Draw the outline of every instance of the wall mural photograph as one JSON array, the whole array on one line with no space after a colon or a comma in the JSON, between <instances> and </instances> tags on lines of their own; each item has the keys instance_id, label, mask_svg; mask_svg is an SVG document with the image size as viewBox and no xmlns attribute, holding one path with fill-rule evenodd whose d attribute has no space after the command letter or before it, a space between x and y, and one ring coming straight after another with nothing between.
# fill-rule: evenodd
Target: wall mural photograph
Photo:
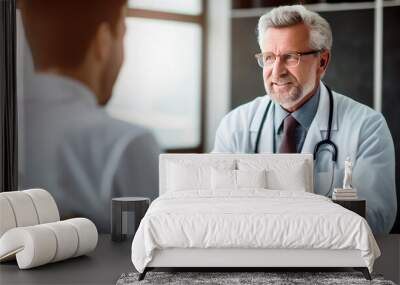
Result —
<instances>
[{"instance_id":1,"label":"wall mural photograph","mask_svg":"<svg viewBox=\"0 0 400 285\"><path fill-rule=\"evenodd\" d=\"M383 284L400 284L400 123L399 110L400 40L397 29L400 23L400 0L188 0L85 0L0 0L0 149L0 279L6 284L142 284L178 284L200 282L205 284L252 283L274 284L292 281L333 284L376 282Z\"/></svg>"}]
</instances>

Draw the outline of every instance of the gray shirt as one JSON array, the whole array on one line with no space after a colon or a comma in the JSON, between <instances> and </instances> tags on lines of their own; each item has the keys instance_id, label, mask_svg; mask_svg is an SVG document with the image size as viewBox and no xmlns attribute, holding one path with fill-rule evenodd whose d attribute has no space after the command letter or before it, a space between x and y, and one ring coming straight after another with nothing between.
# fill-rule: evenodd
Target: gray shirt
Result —
<instances>
[{"instance_id":1,"label":"gray shirt","mask_svg":"<svg viewBox=\"0 0 400 285\"><path fill-rule=\"evenodd\" d=\"M316 94L309 99L301 108L292 113L290 113L284 109L278 104L274 103L274 130L275 134L274 136L276 149L274 150L275 154L280 148L283 138L283 133L284 119L291 114L299 123L295 131L295 137L296 143L297 153L301 153L302 148L310 126L314 118L318 108L320 93L320 88L318 88Z\"/></svg>"},{"instance_id":2,"label":"gray shirt","mask_svg":"<svg viewBox=\"0 0 400 285\"><path fill-rule=\"evenodd\" d=\"M70 78L46 74L36 74L27 87L24 96L23 144L22 148L23 162L20 184L21 188L44 188L52 194L56 201L62 217L80 216L91 219L102 233L110 230L110 212L111 198L119 196L144 196L153 199L158 196L158 157L160 149L152 134L145 128L115 119L109 116L104 109L98 106L94 94L85 86L79 82Z\"/></svg>"}]
</instances>

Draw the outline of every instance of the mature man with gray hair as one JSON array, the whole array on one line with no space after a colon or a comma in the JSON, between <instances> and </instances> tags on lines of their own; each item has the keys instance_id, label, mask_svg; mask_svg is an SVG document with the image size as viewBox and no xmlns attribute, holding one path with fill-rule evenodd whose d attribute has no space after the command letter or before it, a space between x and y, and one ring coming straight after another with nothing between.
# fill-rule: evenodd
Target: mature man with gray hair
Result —
<instances>
[{"instance_id":1,"label":"mature man with gray hair","mask_svg":"<svg viewBox=\"0 0 400 285\"><path fill-rule=\"evenodd\" d=\"M366 217L374 233L389 233L394 222L397 208L395 186L395 158L393 141L386 122L382 115L372 109L345 96L332 91L321 80L331 59L332 33L329 23L319 15L300 5L276 7L261 17L258 24L258 40L261 51L255 58L261 68L267 94L237 108L224 117L217 131L214 152L237 153L314 153L314 193L330 196L334 187L341 187L344 173L344 162L348 156L354 165L352 186L358 189L359 198L367 200Z\"/></svg>"}]
</instances>

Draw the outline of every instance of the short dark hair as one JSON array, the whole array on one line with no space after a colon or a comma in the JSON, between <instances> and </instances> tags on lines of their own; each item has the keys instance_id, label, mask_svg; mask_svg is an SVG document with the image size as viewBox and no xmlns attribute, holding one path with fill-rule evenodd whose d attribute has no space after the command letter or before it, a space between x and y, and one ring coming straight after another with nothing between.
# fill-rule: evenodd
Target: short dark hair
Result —
<instances>
[{"instance_id":1,"label":"short dark hair","mask_svg":"<svg viewBox=\"0 0 400 285\"><path fill-rule=\"evenodd\" d=\"M72 68L79 66L83 60L100 24L105 22L109 24L114 33L116 30L117 24L120 20L122 7L126 4L127 0L21 0L19 4L21 9L24 26L28 42L31 48L34 63L36 68L47 68L51 67Z\"/></svg>"}]
</instances>

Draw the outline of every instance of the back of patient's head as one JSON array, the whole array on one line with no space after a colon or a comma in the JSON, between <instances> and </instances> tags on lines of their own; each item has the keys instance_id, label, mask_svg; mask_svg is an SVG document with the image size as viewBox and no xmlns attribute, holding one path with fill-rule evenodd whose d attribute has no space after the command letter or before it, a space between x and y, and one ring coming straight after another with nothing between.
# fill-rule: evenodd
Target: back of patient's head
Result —
<instances>
[{"instance_id":1,"label":"back of patient's head","mask_svg":"<svg viewBox=\"0 0 400 285\"><path fill-rule=\"evenodd\" d=\"M20 4L24 26L29 44L31 49L36 71L50 68L73 69L79 66L83 61L92 41L96 34L97 30L103 22L109 24L112 31L116 31L117 24L121 17L121 9L126 4L126 0L85 0L81 1L75 0L22 0Z\"/></svg>"}]
</instances>

